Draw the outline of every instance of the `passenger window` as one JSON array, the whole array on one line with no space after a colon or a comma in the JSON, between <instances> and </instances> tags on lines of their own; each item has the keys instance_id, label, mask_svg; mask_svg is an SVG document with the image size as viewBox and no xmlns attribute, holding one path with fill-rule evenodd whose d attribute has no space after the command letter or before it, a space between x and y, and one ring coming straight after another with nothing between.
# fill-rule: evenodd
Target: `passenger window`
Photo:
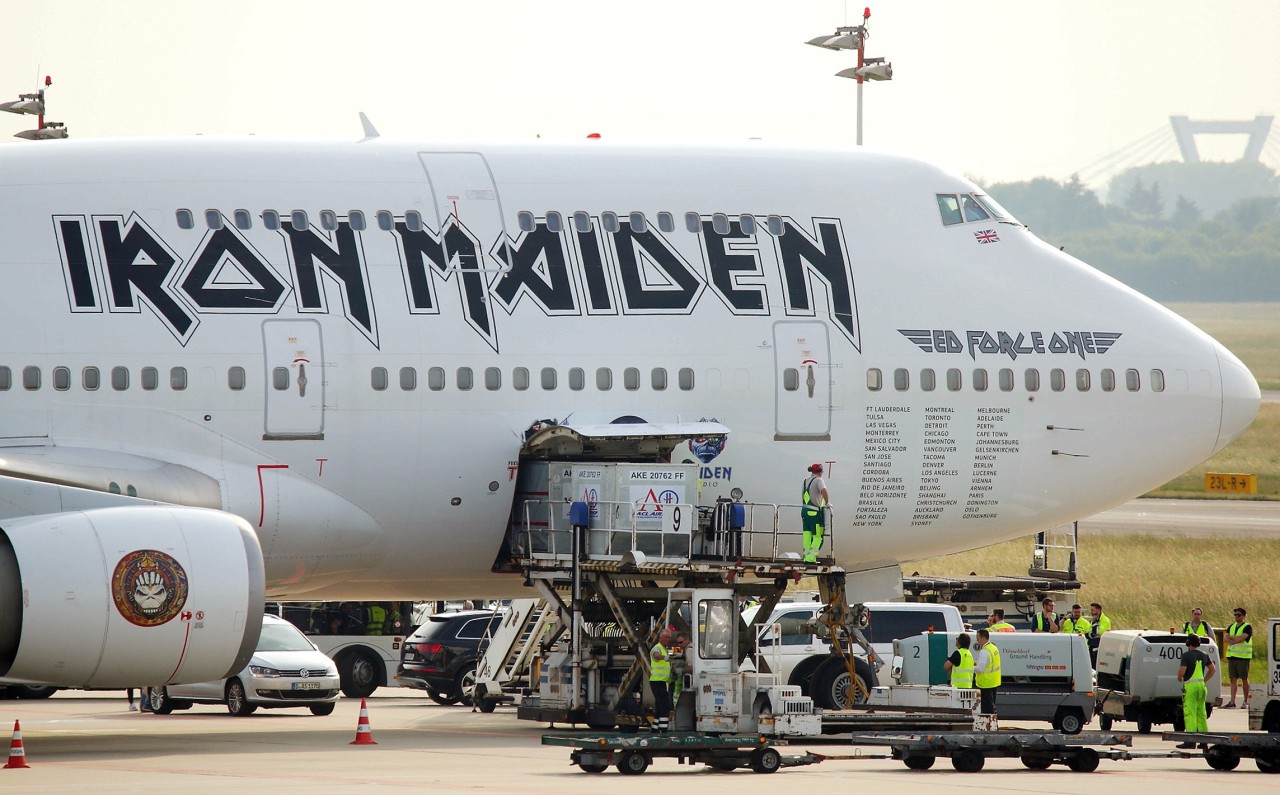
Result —
<instances>
[{"instance_id":1,"label":"passenger window","mask_svg":"<svg viewBox=\"0 0 1280 795\"><path fill-rule=\"evenodd\" d=\"M1052 391L1059 392L1064 391L1066 386L1064 369L1055 368L1050 371L1050 387Z\"/></svg>"},{"instance_id":2,"label":"passenger window","mask_svg":"<svg viewBox=\"0 0 1280 795\"><path fill-rule=\"evenodd\" d=\"M962 375L960 370L956 368L949 368L947 372L947 387L949 391L960 391L962 387Z\"/></svg>"},{"instance_id":3,"label":"passenger window","mask_svg":"<svg viewBox=\"0 0 1280 795\"><path fill-rule=\"evenodd\" d=\"M114 390L119 391L127 390L129 386L129 370L125 367L114 367L111 373L112 386Z\"/></svg>"},{"instance_id":4,"label":"passenger window","mask_svg":"<svg viewBox=\"0 0 1280 795\"><path fill-rule=\"evenodd\" d=\"M502 374L500 368L494 367L488 367L485 371L485 388L490 391L495 391L501 389L502 379Z\"/></svg>"},{"instance_id":5,"label":"passenger window","mask_svg":"<svg viewBox=\"0 0 1280 795\"><path fill-rule=\"evenodd\" d=\"M999 372L999 386L1002 391L1008 392L1014 390L1015 380L1014 372L1008 368L1002 368Z\"/></svg>"},{"instance_id":6,"label":"passenger window","mask_svg":"<svg viewBox=\"0 0 1280 795\"><path fill-rule=\"evenodd\" d=\"M557 371L553 368L542 368L540 376L541 387L545 392L557 389Z\"/></svg>"},{"instance_id":7,"label":"passenger window","mask_svg":"<svg viewBox=\"0 0 1280 795\"><path fill-rule=\"evenodd\" d=\"M783 375L783 387L785 391L798 391L800 384L799 371L795 368L784 368Z\"/></svg>"},{"instance_id":8,"label":"passenger window","mask_svg":"<svg viewBox=\"0 0 1280 795\"><path fill-rule=\"evenodd\" d=\"M237 391L244 390L246 386L246 372L244 368L239 366L234 366L228 369L228 385L231 390ZM282 388L287 388L288 384L288 372L287 368L277 368L277 370L283 370L285 375L285 386ZM277 387L278 390L283 387Z\"/></svg>"},{"instance_id":9,"label":"passenger window","mask_svg":"<svg viewBox=\"0 0 1280 795\"><path fill-rule=\"evenodd\" d=\"M714 232L719 235L727 235L731 229L727 215L723 213L715 213L712 217L712 227Z\"/></svg>"},{"instance_id":10,"label":"passenger window","mask_svg":"<svg viewBox=\"0 0 1280 795\"><path fill-rule=\"evenodd\" d=\"M607 233L614 233L618 232L620 227L616 212L606 211L600 214L602 229Z\"/></svg>"},{"instance_id":11,"label":"passenger window","mask_svg":"<svg viewBox=\"0 0 1280 795\"><path fill-rule=\"evenodd\" d=\"M0 366L0 391L7 391L11 389L12 385L12 374L10 368L7 366Z\"/></svg>"},{"instance_id":12,"label":"passenger window","mask_svg":"<svg viewBox=\"0 0 1280 795\"><path fill-rule=\"evenodd\" d=\"M1040 375L1038 369L1032 368L1027 368L1024 374L1024 383L1025 389L1029 392L1035 392L1039 390L1040 386Z\"/></svg>"},{"instance_id":13,"label":"passenger window","mask_svg":"<svg viewBox=\"0 0 1280 795\"><path fill-rule=\"evenodd\" d=\"M1165 388L1165 381L1163 371L1159 369L1154 369L1150 371L1150 380L1152 391L1157 392L1163 392Z\"/></svg>"},{"instance_id":14,"label":"passenger window","mask_svg":"<svg viewBox=\"0 0 1280 795\"><path fill-rule=\"evenodd\" d=\"M555 233L560 233L564 230L563 218L560 212L554 211L550 211L546 213L546 226L548 231Z\"/></svg>"},{"instance_id":15,"label":"passenger window","mask_svg":"<svg viewBox=\"0 0 1280 795\"><path fill-rule=\"evenodd\" d=\"M251 214L246 209L236 209L233 214L234 223L237 228L241 230L248 230L252 228Z\"/></svg>"},{"instance_id":16,"label":"passenger window","mask_svg":"<svg viewBox=\"0 0 1280 795\"><path fill-rule=\"evenodd\" d=\"M338 225L336 213L331 210L322 210L319 214L319 219L321 228L326 231L332 231L336 230Z\"/></svg>"},{"instance_id":17,"label":"passenger window","mask_svg":"<svg viewBox=\"0 0 1280 795\"><path fill-rule=\"evenodd\" d=\"M660 231L666 233L674 232L675 226L673 217L671 213L663 211L657 214L657 224Z\"/></svg>"},{"instance_id":18,"label":"passenger window","mask_svg":"<svg viewBox=\"0 0 1280 795\"><path fill-rule=\"evenodd\" d=\"M610 368L598 368L596 371L596 388L600 391L609 391L612 387L612 372Z\"/></svg>"},{"instance_id":19,"label":"passenger window","mask_svg":"<svg viewBox=\"0 0 1280 795\"><path fill-rule=\"evenodd\" d=\"M391 213L385 210L380 210L375 215L377 224L380 230L385 231L392 231L394 228L394 219Z\"/></svg>"},{"instance_id":20,"label":"passenger window","mask_svg":"<svg viewBox=\"0 0 1280 795\"><path fill-rule=\"evenodd\" d=\"M574 229L580 233L588 233L591 229L591 220L589 214L584 211L576 211L573 215Z\"/></svg>"},{"instance_id":21,"label":"passenger window","mask_svg":"<svg viewBox=\"0 0 1280 795\"><path fill-rule=\"evenodd\" d=\"M906 391L909 386L909 374L907 369L903 368L899 368L894 370L894 386L897 391Z\"/></svg>"},{"instance_id":22,"label":"passenger window","mask_svg":"<svg viewBox=\"0 0 1280 795\"><path fill-rule=\"evenodd\" d=\"M930 392L936 390L936 372L931 368L926 368L921 370L920 375L920 383L922 391Z\"/></svg>"},{"instance_id":23,"label":"passenger window","mask_svg":"<svg viewBox=\"0 0 1280 795\"><path fill-rule=\"evenodd\" d=\"M1126 372L1126 386L1129 392L1134 392L1139 391L1140 385L1139 372L1135 369L1128 369Z\"/></svg>"},{"instance_id":24,"label":"passenger window","mask_svg":"<svg viewBox=\"0 0 1280 795\"><path fill-rule=\"evenodd\" d=\"M655 391L664 391L667 387L667 373L665 368L653 368L651 372L651 388Z\"/></svg>"},{"instance_id":25,"label":"passenger window","mask_svg":"<svg viewBox=\"0 0 1280 795\"><path fill-rule=\"evenodd\" d=\"M944 226L948 226L962 223L963 220L958 199L955 194L936 194L937 203Z\"/></svg>"},{"instance_id":26,"label":"passenger window","mask_svg":"<svg viewBox=\"0 0 1280 795\"><path fill-rule=\"evenodd\" d=\"M385 391L388 387L388 373L385 367L378 367L371 368L371 386L374 391ZM286 368L276 368L275 372L284 371L286 381L285 388L287 388L287 376L288 372ZM283 388L276 385L277 389Z\"/></svg>"},{"instance_id":27,"label":"passenger window","mask_svg":"<svg viewBox=\"0 0 1280 795\"><path fill-rule=\"evenodd\" d=\"M534 215L528 211L520 211L517 215L518 228L522 231L527 232L531 232L535 230L536 226Z\"/></svg>"},{"instance_id":28,"label":"passenger window","mask_svg":"<svg viewBox=\"0 0 1280 795\"><path fill-rule=\"evenodd\" d=\"M630 391L637 391L640 387L640 372L638 368L631 367L624 369L623 373L624 389Z\"/></svg>"},{"instance_id":29,"label":"passenger window","mask_svg":"<svg viewBox=\"0 0 1280 795\"><path fill-rule=\"evenodd\" d=\"M351 229L355 231L365 231L367 227L365 217L362 211L353 209L348 212L348 222Z\"/></svg>"},{"instance_id":30,"label":"passenger window","mask_svg":"<svg viewBox=\"0 0 1280 795\"><path fill-rule=\"evenodd\" d=\"M272 369L272 384L274 389L278 391L284 391L289 389L291 378L290 371L288 367L279 366ZM386 372L385 368L375 368L376 371L380 371L381 389L386 389ZM242 379L240 388L244 388Z\"/></svg>"},{"instance_id":31,"label":"passenger window","mask_svg":"<svg viewBox=\"0 0 1280 795\"><path fill-rule=\"evenodd\" d=\"M182 391L187 388L188 380L186 367L173 367L170 372L170 388L176 391ZM97 380L97 372L96 368L88 368L94 370L95 380L95 385Z\"/></svg>"},{"instance_id":32,"label":"passenger window","mask_svg":"<svg viewBox=\"0 0 1280 795\"><path fill-rule=\"evenodd\" d=\"M144 390L151 391L158 389L158 370L154 367L143 367L140 373L141 381L141 385Z\"/></svg>"},{"instance_id":33,"label":"passenger window","mask_svg":"<svg viewBox=\"0 0 1280 795\"><path fill-rule=\"evenodd\" d=\"M986 391L988 387L988 372L982 368L973 369L973 387L975 391Z\"/></svg>"},{"instance_id":34,"label":"passenger window","mask_svg":"<svg viewBox=\"0 0 1280 795\"><path fill-rule=\"evenodd\" d=\"M97 391L100 387L100 372L97 367L89 366L82 369L82 382L83 388L87 391Z\"/></svg>"},{"instance_id":35,"label":"passenger window","mask_svg":"<svg viewBox=\"0 0 1280 795\"><path fill-rule=\"evenodd\" d=\"M402 391L415 391L417 384L417 377L416 368L407 366L400 368L399 375L399 384Z\"/></svg>"},{"instance_id":36,"label":"passenger window","mask_svg":"<svg viewBox=\"0 0 1280 795\"><path fill-rule=\"evenodd\" d=\"M766 226L769 233L775 237L779 237L783 235L784 231L784 226L781 217L777 215L769 215L766 220Z\"/></svg>"},{"instance_id":37,"label":"passenger window","mask_svg":"<svg viewBox=\"0 0 1280 795\"><path fill-rule=\"evenodd\" d=\"M896 640L930 632L943 630L946 626L945 616L939 611L929 610L905 610L884 609L872 612L867 638L871 643L886 643Z\"/></svg>"},{"instance_id":38,"label":"passenger window","mask_svg":"<svg viewBox=\"0 0 1280 795\"><path fill-rule=\"evenodd\" d=\"M262 214L263 224L265 229L273 231L279 230L280 226L280 221L278 212L271 210L264 210Z\"/></svg>"},{"instance_id":39,"label":"passenger window","mask_svg":"<svg viewBox=\"0 0 1280 795\"><path fill-rule=\"evenodd\" d=\"M686 231L696 234L701 233L701 218L699 214L695 212L685 212L685 218Z\"/></svg>"},{"instance_id":40,"label":"passenger window","mask_svg":"<svg viewBox=\"0 0 1280 795\"><path fill-rule=\"evenodd\" d=\"M417 211L410 210L405 213L405 225L408 230L414 232L419 232L423 230L424 226L421 214Z\"/></svg>"},{"instance_id":41,"label":"passenger window","mask_svg":"<svg viewBox=\"0 0 1280 795\"><path fill-rule=\"evenodd\" d=\"M1105 368L1100 371L1100 383L1101 389L1105 392L1109 392L1114 391L1116 384L1115 374L1113 369Z\"/></svg>"},{"instance_id":42,"label":"passenger window","mask_svg":"<svg viewBox=\"0 0 1280 795\"><path fill-rule=\"evenodd\" d=\"M53 385L55 390L60 391L67 391L70 387L70 372L68 367L62 366L58 366L53 369Z\"/></svg>"},{"instance_id":43,"label":"passenger window","mask_svg":"<svg viewBox=\"0 0 1280 795\"><path fill-rule=\"evenodd\" d=\"M645 217L642 212L633 211L628 215L629 224L632 230L639 233L646 232L647 226Z\"/></svg>"},{"instance_id":44,"label":"passenger window","mask_svg":"<svg viewBox=\"0 0 1280 795\"><path fill-rule=\"evenodd\" d=\"M309 228L309 221L307 212L303 210L293 210L290 215L290 222L293 229L299 231L305 230Z\"/></svg>"},{"instance_id":45,"label":"passenger window","mask_svg":"<svg viewBox=\"0 0 1280 795\"><path fill-rule=\"evenodd\" d=\"M990 219L990 216L984 208L978 203L974 197L967 195L963 195L961 199L964 217L965 222L984 220Z\"/></svg>"},{"instance_id":46,"label":"passenger window","mask_svg":"<svg viewBox=\"0 0 1280 795\"><path fill-rule=\"evenodd\" d=\"M518 391L525 391L529 389L530 383L530 373L527 367L515 367L512 372L512 380L513 388Z\"/></svg>"},{"instance_id":47,"label":"passenger window","mask_svg":"<svg viewBox=\"0 0 1280 795\"><path fill-rule=\"evenodd\" d=\"M582 391L585 387L585 374L582 368L575 367L570 369L568 374L569 388L574 391Z\"/></svg>"},{"instance_id":48,"label":"passenger window","mask_svg":"<svg viewBox=\"0 0 1280 795\"><path fill-rule=\"evenodd\" d=\"M178 209L175 214L177 224L180 229L192 229L194 226L194 221L192 211L188 209Z\"/></svg>"},{"instance_id":49,"label":"passenger window","mask_svg":"<svg viewBox=\"0 0 1280 795\"><path fill-rule=\"evenodd\" d=\"M1090 371L1082 368L1077 370L1076 375L1076 386L1078 391L1083 392L1089 391L1091 386L1091 376Z\"/></svg>"},{"instance_id":50,"label":"passenger window","mask_svg":"<svg viewBox=\"0 0 1280 795\"><path fill-rule=\"evenodd\" d=\"M792 611L779 616L776 622L779 628L778 643L783 646L806 645L814 642L813 634L803 631L802 626L813 619L813 611ZM763 638L760 645L771 645L772 638L766 638L771 642L767 644Z\"/></svg>"},{"instance_id":51,"label":"passenger window","mask_svg":"<svg viewBox=\"0 0 1280 795\"><path fill-rule=\"evenodd\" d=\"M459 367L456 372L456 386L461 391L470 391L474 385L474 375L471 367Z\"/></svg>"},{"instance_id":52,"label":"passenger window","mask_svg":"<svg viewBox=\"0 0 1280 795\"><path fill-rule=\"evenodd\" d=\"M223 228L223 218L219 210L209 209L205 211L205 220L208 228L214 230L218 230Z\"/></svg>"},{"instance_id":53,"label":"passenger window","mask_svg":"<svg viewBox=\"0 0 1280 795\"><path fill-rule=\"evenodd\" d=\"M869 368L867 371L867 377L866 382L868 391L880 391L883 387L883 380L882 371L878 368Z\"/></svg>"},{"instance_id":54,"label":"passenger window","mask_svg":"<svg viewBox=\"0 0 1280 795\"><path fill-rule=\"evenodd\" d=\"M679 388L684 391L690 391L694 389L694 371L690 368L681 368L678 373L678 378Z\"/></svg>"},{"instance_id":55,"label":"passenger window","mask_svg":"<svg viewBox=\"0 0 1280 795\"><path fill-rule=\"evenodd\" d=\"M432 391L440 391L444 389L446 385L445 378L445 372L443 368L439 367L433 367L428 370L428 388Z\"/></svg>"},{"instance_id":56,"label":"passenger window","mask_svg":"<svg viewBox=\"0 0 1280 795\"><path fill-rule=\"evenodd\" d=\"M756 235L756 222L754 216L747 214L739 215L739 220L740 228L743 234L751 236Z\"/></svg>"}]
</instances>

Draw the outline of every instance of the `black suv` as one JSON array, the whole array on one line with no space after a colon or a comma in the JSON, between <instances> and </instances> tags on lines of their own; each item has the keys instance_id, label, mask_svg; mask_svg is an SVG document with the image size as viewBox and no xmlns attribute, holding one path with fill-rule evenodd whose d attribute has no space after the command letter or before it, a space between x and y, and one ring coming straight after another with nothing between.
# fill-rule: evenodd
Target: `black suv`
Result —
<instances>
[{"instance_id":1,"label":"black suv","mask_svg":"<svg viewBox=\"0 0 1280 795\"><path fill-rule=\"evenodd\" d=\"M482 638L488 638L501 622L502 613L488 610L466 610L432 615L403 643L396 679L403 686L426 690L430 698L443 706L460 703L470 704L475 685L475 674Z\"/></svg>"}]
</instances>

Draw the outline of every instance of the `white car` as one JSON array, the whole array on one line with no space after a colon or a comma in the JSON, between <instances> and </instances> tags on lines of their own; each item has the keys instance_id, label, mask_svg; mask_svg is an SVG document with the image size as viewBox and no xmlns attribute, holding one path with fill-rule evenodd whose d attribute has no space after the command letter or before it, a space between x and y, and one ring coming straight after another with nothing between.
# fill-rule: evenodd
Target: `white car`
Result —
<instances>
[{"instance_id":1,"label":"white car","mask_svg":"<svg viewBox=\"0 0 1280 795\"><path fill-rule=\"evenodd\" d=\"M318 649L295 626L280 618L269 614L264 616L261 633L255 652L248 664L238 675L225 680L151 688L147 692L151 711L163 715L177 709L188 709L195 703L225 703L230 714L247 717L258 708L308 707L314 715L327 715L333 712L340 693L340 679L335 663Z\"/></svg>"}]
</instances>

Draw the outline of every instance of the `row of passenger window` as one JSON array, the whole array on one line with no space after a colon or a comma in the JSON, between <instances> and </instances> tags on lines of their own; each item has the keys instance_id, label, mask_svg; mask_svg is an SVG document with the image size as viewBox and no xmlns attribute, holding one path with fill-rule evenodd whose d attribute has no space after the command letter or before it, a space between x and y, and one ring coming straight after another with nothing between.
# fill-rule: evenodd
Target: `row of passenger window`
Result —
<instances>
[{"instance_id":1,"label":"row of passenger window","mask_svg":"<svg viewBox=\"0 0 1280 795\"><path fill-rule=\"evenodd\" d=\"M996 383L1000 391L1014 391L1016 378L1014 369L1002 368L996 372ZM1049 388L1056 392L1066 391L1068 382L1067 372L1059 367L1049 370ZM1087 392L1093 388L1093 372L1081 367L1075 371L1074 379L1076 391ZM970 384L973 391L986 391L989 387L989 374L985 368L977 368L971 371ZM959 368L945 370L944 378L947 391L960 391L963 387L964 374ZM1023 375L1023 385L1026 392L1038 392L1041 388L1041 374L1039 369L1027 368ZM911 373L905 368L898 368L892 372L893 388L899 392L911 389ZM1098 372L1099 388L1106 393L1117 389L1116 370L1105 368ZM924 391L934 391L937 387L937 375L933 369L927 368L919 371L919 388ZM869 391L881 391L886 385L882 371L878 367L867 370L867 387ZM1136 369L1128 369L1123 372L1126 391L1137 392L1142 388L1140 372ZM1149 390L1162 393L1166 387L1163 370L1152 369L1149 374Z\"/></svg>"},{"instance_id":2,"label":"row of passenger window","mask_svg":"<svg viewBox=\"0 0 1280 795\"><path fill-rule=\"evenodd\" d=\"M44 372L39 366L28 366L21 369L21 387L31 392L43 387ZM109 386L116 391L129 390L132 381L130 369L119 365L109 370ZM81 388L87 391L96 391L103 387L103 375L98 367L88 366L81 369ZM153 391L160 387L160 373L157 368L148 366L138 369L138 383L143 390ZM461 391L468 391L476 387L476 374L471 367L459 367L454 372L454 386ZM51 370L52 387L59 392L72 388L72 370L59 365ZM431 367L426 372L427 389L439 392L447 387L447 373L443 367ZM517 391L529 390L532 383L531 370L525 367L516 367L511 370L510 385ZM495 366L483 369L481 377L484 388L496 392L503 387L503 371ZM559 371L548 366L537 371L539 387L546 392L559 387ZM621 387L629 392L641 389L641 370L630 366L621 371ZM233 366L227 370L227 386L234 391L245 390L247 383L245 367ZM401 367L398 373L400 390L413 391L418 387L418 370L413 367ZM614 374L611 368L596 368L594 375L595 388L601 392L614 389ZM275 367L271 373L272 388L282 391L291 388L291 373L288 367ZM169 387L176 392L189 387L186 367L174 367L169 369ZM670 385L667 368L653 368L649 374L650 389L663 392ZM580 391L586 388L586 370L575 367L567 370L567 385L570 390ZM374 367L371 371L371 387L378 392L387 390L390 383L387 367ZM687 391L694 389L694 370L681 367L676 373L676 384L680 390ZM14 373L9 366L0 366L0 392L14 389Z\"/></svg>"},{"instance_id":3,"label":"row of passenger window","mask_svg":"<svg viewBox=\"0 0 1280 795\"><path fill-rule=\"evenodd\" d=\"M275 210L264 210L260 215L262 226L269 230L279 230L285 223L297 230L310 228L310 214L305 210L293 210L285 213ZM744 235L756 234L758 224L755 215L744 214L731 217L723 212L710 215L713 230L721 236L730 232L732 222L737 222ZM229 217L230 223L240 230L251 230L255 222L249 210L235 209ZM205 209L204 214L205 227L219 230L228 224L228 218L218 209ZM591 215L583 210L571 214L568 219L576 231L585 233L592 229ZM607 233L619 232L621 221L618 213L608 211L600 213L600 227ZM557 233L566 230L566 216L558 211L547 211L545 220L548 230ZM319 212L317 221L321 229L331 231L338 229L339 217L335 211L326 209ZM345 218L354 231L364 231L369 227L364 211L350 209ZM624 216L633 231L645 232L650 225L644 212L632 212ZM374 213L374 222L379 230L390 231L394 229L395 217L390 211L381 210ZM192 230L195 226L195 212L183 207L175 212L178 228ZM674 214L660 211L656 216L656 227L664 233L675 232ZM403 216L406 227L411 231L420 231L425 227L421 213L410 209ZM765 227L772 236L783 235L785 227L781 216L771 215L765 218ZM694 211L684 214L686 231L696 234L702 231L702 216ZM530 211L520 211L517 216L519 230L529 232L536 228L536 218Z\"/></svg>"},{"instance_id":4,"label":"row of passenger window","mask_svg":"<svg viewBox=\"0 0 1280 795\"><path fill-rule=\"evenodd\" d=\"M517 391L525 391L531 388L534 374L526 366L511 369L510 386ZM454 387L460 391L468 391L476 388L476 374L471 367L459 367L454 372ZM448 373L442 367L431 367L426 372L426 387L433 392L446 389ZM494 391L502 389L504 381L504 371L497 367L484 368L481 377L485 390ZM559 388L559 372L554 368L546 367L537 371L537 384L543 391L551 391ZM621 387L629 392L641 389L642 374L639 368L629 367L621 370ZM418 370L413 367L401 367L398 373L399 388L404 391L412 391L418 388ZM595 369L594 380L596 391L608 391L614 388L615 382L613 369L604 367ZM567 370L567 385L570 390L579 391L586 389L587 375L585 368L574 367ZM654 391L665 391L669 385L668 370L658 367L649 372L649 386ZM371 371L371 387L377 391L386 391L390 385L389 371L383 367L374 367ZM676 374L676 384L681 391L694 390L694 371L690 368L680 368Z\"/></svg>"}]
</instances>

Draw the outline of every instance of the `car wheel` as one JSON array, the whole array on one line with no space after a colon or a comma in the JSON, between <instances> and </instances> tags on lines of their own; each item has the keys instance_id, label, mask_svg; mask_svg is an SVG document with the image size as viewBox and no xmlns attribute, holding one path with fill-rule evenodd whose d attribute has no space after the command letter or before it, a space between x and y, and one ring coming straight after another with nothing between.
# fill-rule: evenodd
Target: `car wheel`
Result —
<instances>
[{"instance_id":1,"label":"car wheel","mask_svg":"<svg viewBox=\"0 0 1280 795\"><path fill-rule=\"evenodd\" d=\"M874 686L874 675L867 664L861 660L854 660L855 674L851 677L844 661L836 656L822 665L815 674L813 681L817 683L813 697L816 704L827 709L846 709L848 704L858 704L864 702L871 686Z\"/></svg>"},{"instance_id":2,"label":"car wheel","mask_svg":"<svg viewBox=\"0 0 1280 795\"><path fill-rule=\"evenodd\" d=\"M161 687L157 688L149 688L145 691L147 695L146 696L150 703L150 711L159 715L166 715L171 713L174 709L174 705L167 692L167 688Z\"/></svg>"},{"instance_id":3,"label":"car wheel","mask_svg":"<svg viewBox=\"0 0 1280 795\"><path fill-rule=\"evenodd\" d=\"M337 664L343 694L352 698L360 698L372 695L380 683L378 671L379 661L373 659L366 653L356 651L341 657Z\"/></svg>"},{"instance_id":4,"label":"car wheel","mask_svg":"<svg viewBox=\"0 0 1280 795\"><path fill-rule=\"evenodd\" d=\"M428 690L428 696L435 702L440 705L449 706L458 703L458 699L449 694L445 694L434 690Z\"/></svg>"},{"instance_id":5,"label":"car wheel","mask_svg":"<svg viewBox=\"0 0 1280 795\"><path fill-rule=\"evenodd\" d=\"M1068 735L1074 735L1080 733L1084 725L1082 713L1078 709L1072 708L1061 708L1055 716L1053 723L1055 730Z\"/></svg>"},{"instance_id":6,"label":"car wheel","mask_svg":"<svg viewBox=\"0 0 1280 795\"><path fill-rule=\"evenodd\" d=\"M233 715L241 717L249 716L258 708L249 702L243 684L237 679L231 679L226 686L226 702L229 712Z\"/></svg>"},{"instance_id":7,"label":"car wheel","mask_svg":"<svg viewBox=\"0 0 1280 795\"><path fill-rule=\"evenodd\" d=\"M320 716L326 716L331 714L335 711L336 704L332 702L327 702L327 703L311 705L309 709L313 715Z\"/></svg>"},{"instance_id":8,"label":"car wheel","mask_svg":"<svg viewBox=\"0 0 1280 795\"><path fill-rule=\"evenodd\" d=\"M464 704L471 704L473 700L477 680L476 673L476 665L473 663L458 674L455 684L454 692L455 704L459 701Z\"/></svg>"}]
</instances>

